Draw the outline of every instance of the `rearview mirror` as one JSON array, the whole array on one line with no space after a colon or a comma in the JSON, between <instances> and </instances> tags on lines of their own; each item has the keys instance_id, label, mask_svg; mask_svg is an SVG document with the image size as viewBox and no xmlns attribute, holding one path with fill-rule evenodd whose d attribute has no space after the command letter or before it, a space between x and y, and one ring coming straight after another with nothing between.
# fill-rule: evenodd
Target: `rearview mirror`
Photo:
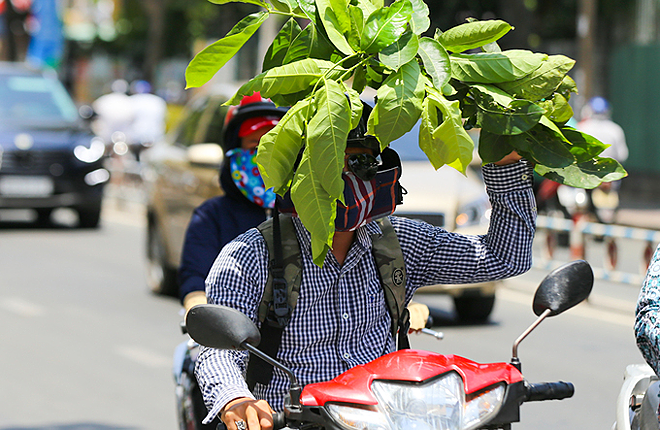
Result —
<instances>
[{"instance_id":1,"label":"rearview mirror","mask_svg":"<svg viewBox=\"0 0 660 430\"><path fill-rule=\"evenodd\" d=\"M220 305L205 304L195 306L188 311L185 321L187 332L197 343L209 347L221 349L245 350L244 342L256 347L260 342L261 338L260 333L255 324L243 313L235 309Z\"/></svg>"},{"instance_id":2,"label":"rearview mirror","mask_svg":"<svg viewBox=\"0 0 660 430\"><path fill-rule=\"evenodd\" d=\"M557 315L571 308L586 299L589 295L593 286L594 278L593 272L589 264L583 260L577 260L566 264L556 269L545 277L539 286L536 292L533 303L533 311L538 316L548 309L551 311L548 316L552 316Z\"/></svg>"}]
</instances>

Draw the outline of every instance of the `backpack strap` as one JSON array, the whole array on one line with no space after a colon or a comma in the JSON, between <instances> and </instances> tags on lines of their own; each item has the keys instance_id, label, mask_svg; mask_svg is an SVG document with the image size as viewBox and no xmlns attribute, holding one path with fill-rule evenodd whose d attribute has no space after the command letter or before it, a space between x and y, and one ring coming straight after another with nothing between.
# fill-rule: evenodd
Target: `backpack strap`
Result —
<instances>
[{"instance_id":1,"label":"backpack strap","mask_svg":"<svg viewBox=\"0 0 660 430\"><path fill-rule=\"evenodd\" d=\"M260 349L271 357L276 358L284 329L289 322L298 298L302 277L302 265L299 246L292 217L280 214L277 218L272 218L264 222L257 227L266 242L269 254L269 266L268 277L258 312L258 318L261 323L261 338ZM252 354L249 362L246 377L249 388L253 389L256 383L267 385L272 378L273 366Z\"/></svg>"},{"instance_id":2,"label":"backpack strap","mask_svg":"<svg viewBox=\"0 0 660 430\"><path fill-rule=\"evenodd\" d=\"M388 217L377 220L383 235L376 234L372 235L372 252L378 269L387 307L391 317L391 330L395 339L398 330L398 339L397 343L398 349L410 349L408 330L410 325L409 318L409 312L405 305L406 288L406 277L405 264L399 241Z\"/></svg>"}]
</instances>

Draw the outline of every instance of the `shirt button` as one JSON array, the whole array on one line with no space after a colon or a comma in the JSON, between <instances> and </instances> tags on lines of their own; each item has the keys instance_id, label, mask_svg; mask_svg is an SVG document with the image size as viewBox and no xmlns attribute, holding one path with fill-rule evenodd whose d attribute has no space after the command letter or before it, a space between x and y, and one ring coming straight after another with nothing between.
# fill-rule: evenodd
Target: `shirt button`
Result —
<instances>
[{"instance_id":1,"label":"shirt button","mask_svg":"<svg viewBox=\"0 0 660 430\"><path fill-rule=\"evenodd\" d=\"M345 353L344 352L343 357L348 360L350 358L350 354L349 353Z\"/></svg>"},{"instance_id":2,"label":"shirt button","mask_svg":"<svg viewBox=\"0 0 660 430\"><path fill-rule=\"evenodd\" d=\"M350 316L346 313L345 312L342 316L343 319L347 320L349 317Z\"/></svg>"},{"instance_id":3,"label":"shirt button","mask_svg":"<svg viewBox=\"0 0 660 430\"><path fill-rule=\"evenodd\" d=\"M527 174L523 174L521 178L522 178L523 181L526 181L528 179L528 175Z\"/></svg>"}]
</instances>

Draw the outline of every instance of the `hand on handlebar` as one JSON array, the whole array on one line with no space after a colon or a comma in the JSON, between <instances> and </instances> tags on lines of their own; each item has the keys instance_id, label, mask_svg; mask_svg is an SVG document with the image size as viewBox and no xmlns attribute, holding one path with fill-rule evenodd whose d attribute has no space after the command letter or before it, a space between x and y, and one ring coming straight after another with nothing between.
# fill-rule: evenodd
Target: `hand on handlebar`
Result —
<instances>
[{"instance_id":1,"label":"hand on handlebar","mask_svg":"<svg viewBox=\"0 0 660 430\"><path fill-rule=\"evenodd\" d=\"M230 401L223 410L220 418L226 425L228 430L271 430L273 427L273 411L268 403L264 400L256 400L244 397ZM239 429L236 423L241 421L245 423L244 429Z\"/></svg>"}]
</instances>

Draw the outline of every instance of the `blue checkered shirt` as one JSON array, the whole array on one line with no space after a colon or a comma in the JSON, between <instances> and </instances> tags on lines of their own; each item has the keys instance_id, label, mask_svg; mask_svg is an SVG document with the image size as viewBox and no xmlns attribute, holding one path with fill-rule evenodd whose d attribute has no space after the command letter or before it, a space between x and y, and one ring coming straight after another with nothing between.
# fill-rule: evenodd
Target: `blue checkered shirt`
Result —
<instances>
[{"instance_id":1,"label":"blue checkered shirt","mask_svg":"<svg viewBox=\"0 0 660 430\"><path fill-rule=\"evenodd\" d=\"M378 223L372 222L356 230L356 238L341 266L330 252L321 269L313 263L309 233L296 217L294 223L301 250L303 279L298 300L290 322L284 331L277 359L293 371L303 385L331 379L354 366L366 363L394 350L395 342L390 330L390 319L372 252L370 235L381 233ZM419 287L438 284L473 283L506 278L524 273L531 265L536 213L536 205L531 188L533 171L526 161L506 166L484 165L483 174L492 209L489 231L486 235L472 236L456 234L422 222L394 216L390 217L403 252L407 275L406 300L410 300ZM206 280L206 293L209 303L226 305L238 309L257 323L257 312L268 276L268 253L266 243L257 229L251 229L225 246L215 261ZM275 369L271 383L266 386L258 384L251 393L244 379L248 357L248 352L220 350L201 347L195 373L210 412L204 422L210 422L230 400L241 397L266 399L274 410L283 410L283 398L288 392L289 380L279 369Z\"/></svg>"}]
</instances>

